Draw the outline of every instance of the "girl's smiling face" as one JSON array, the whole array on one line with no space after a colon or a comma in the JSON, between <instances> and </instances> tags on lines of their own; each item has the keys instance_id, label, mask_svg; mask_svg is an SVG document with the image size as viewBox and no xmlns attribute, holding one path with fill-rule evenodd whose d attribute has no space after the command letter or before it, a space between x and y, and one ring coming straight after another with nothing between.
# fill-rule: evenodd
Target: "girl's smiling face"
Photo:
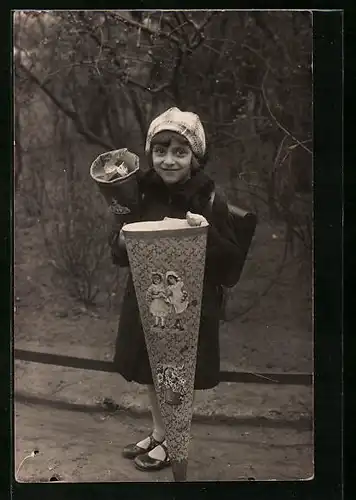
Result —
<instances>
[{"instance_id":1,"label":"girl's smiling face","mask_svg":"<svg viewBox=\"0 0 356 500\"><path fill-rule=\"evenodd\" d=\"M170 132L161 132L152 142L152 158L153 168L166 184L174 184L187 181L191 175L191 166L193 155L191 148L184 138L178 134Z\"/></svg>"}]
</instances>

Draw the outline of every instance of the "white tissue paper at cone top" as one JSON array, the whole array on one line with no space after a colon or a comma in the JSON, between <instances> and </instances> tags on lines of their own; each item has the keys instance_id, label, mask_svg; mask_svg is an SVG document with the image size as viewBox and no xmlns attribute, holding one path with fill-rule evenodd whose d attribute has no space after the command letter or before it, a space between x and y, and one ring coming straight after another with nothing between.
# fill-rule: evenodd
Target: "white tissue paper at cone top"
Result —
<instances>
[{"instance_id":1,"label":"white tissue paper at cone top","mask_svg":"<svg viewBox=\"0 0 356 500\"><path fill-rule=\"evenodd\" d=\"M109 151L98 156L92 164L90 168L90 174L104 197L111 211L118 222L132 222L138 219L140 207L140 199L137 179L136 175L139 170L139 159L137 155L124 148L117 150Z\"/></svg>"}]
</instances>

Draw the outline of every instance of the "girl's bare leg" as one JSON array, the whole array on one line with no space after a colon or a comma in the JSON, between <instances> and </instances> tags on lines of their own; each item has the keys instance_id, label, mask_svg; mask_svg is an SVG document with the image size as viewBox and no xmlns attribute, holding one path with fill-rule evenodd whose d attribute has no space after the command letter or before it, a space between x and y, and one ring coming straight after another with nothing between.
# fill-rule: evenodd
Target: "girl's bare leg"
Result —
<instances>
[{"instance_id":1,"label":"girl's bare leg","mask_svg":"<svg viewBox=\"0 0 356 500\"><path fill-rule=\"evenodd\" d=\"M148 393L151 410L153 421L153 437L158 441L163 441L166 446L167 444L164 438L165 438L165 430L163 421L161 415L156 394L153 385L149 385L148 388ZM151 458L160 460L164 460L166 455L164 450L161 446L157 446L157 447L150 451L148 454ZM149 438L147 438L139 443L138 444L139 446L147 448L149 442ZM195 398L195 390L193 396L193 403Z\"/></svg>"},{"instance_id":2,"label":"girl's bare leg","mask_svg":"<svg viewBox=\"0 0 356 500\"><path fill-rule=\"evenodd\" d=\"M166 446L165 437L165 429L160 410L156 393L153 384L148 387L148 394L151 410L153 421L153 437L158 441L162 441ZM154 459L160 460L164 460L166 455L165 451L162 447L158 446L149 452L149 456ZM161 319L162 323L165 320Z\"/></svg>"},{"instance_id":3,"label":"girl's bare leg","mask_svg":"<svg viewBox=\"0 0 356 500\"><path fill-rule=\"evenodd\" d=\"M163 441L165 436L165 430L160 411L158 403L156 394L153 385L147 385L148 392L149 404L150 405L153 422L153 437L158 441ZM150 441L148 437L136 444L140 447L145 448L149 447L148 446Z\"/></svg>"},{"instance_id":4,"label":"girl's bare leg","mask_svg":"<svg viewBox=\"0 0 356 500\"><path fill-rule=\"evenodd\" d=\"M162 441L165 436L165 429L163 421L161 415L158 402L156 393L153 385L148 385L148 391L149 405L150 405L153 422L153 437L158 441Z\"/></svg>"}]
</instances>

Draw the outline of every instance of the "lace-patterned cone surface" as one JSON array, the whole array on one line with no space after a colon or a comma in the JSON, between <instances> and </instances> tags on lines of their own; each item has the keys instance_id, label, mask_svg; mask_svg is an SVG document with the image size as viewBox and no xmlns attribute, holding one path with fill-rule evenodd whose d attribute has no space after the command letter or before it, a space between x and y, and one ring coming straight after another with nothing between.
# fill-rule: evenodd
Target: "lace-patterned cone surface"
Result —
<instances>
[{"instance_id":1,"label":"lace-patterned cone surface","mask_svg":"<svg viewBox=\"0 0 356 500\"><path fill-rule=\"evenodd\" d=\"M139 196L138 185L136 175L139 169L139 157L126 149L120 149L100 154L92 164L90 168L90 175L97 184L111 211L118 223L128 223L138 219L139 211Z\"/></svg>"},{"instance_id":2,"label":"lace-patterned cone surface","mask_svg":"<svg viewBox=\"0 0 356 500\"><path fill-rule=\"evenodd\" d=\"M192 415L198 337L199 331L208 223L204 223L198 227L190 227L186 220L170 219L156 222L144 222L125 225L123 230L146 342L154 384L163 420L165 425L167 444L175 481L185 481Z\"/></svg>"}]
</instances>

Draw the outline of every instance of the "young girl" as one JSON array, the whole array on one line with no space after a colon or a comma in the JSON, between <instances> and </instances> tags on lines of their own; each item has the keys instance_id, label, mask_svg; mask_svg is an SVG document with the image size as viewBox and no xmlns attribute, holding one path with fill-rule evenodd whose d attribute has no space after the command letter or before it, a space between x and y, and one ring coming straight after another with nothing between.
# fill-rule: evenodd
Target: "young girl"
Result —
<instances>
[{"instance_id":1,"label":"young girl","mask_svg":"<svg viewBox=\"0 0 356 500\"><path fill-rule=\"evenodd\" d=\"M150 168L144 175L141 171L138 179L141 196L141 221L160 220L165 217L184 218L192 225L199 225L203 215L209 222L200 327L198 342L196 374L194 389L199 390L214 388L219 382L220 361L219 346L219 323L222 292L221 286L228 281L229 274L241 257L241 251L236 241L229 217L227 203L219 194L215 194L212 206L210 201L215 190L214 181L203 172L206 156L206 145L204 129L198 116L190 112L183 112L176 108L170 108L151 123L147 136L145 150ZM147 385L153 421L152 433L145 439L125 447L122 454L127 458L133 459L137 468L147 471L160 469L170 464L165 439L165 431L155 393L145 341L132 279L130 274L128 280L120 318L114 361L118 372L127 380ZM110 239L113 261L120 266L129 266L123 238L116 228L112 233Z\"/></svg>"}]
</instances>

